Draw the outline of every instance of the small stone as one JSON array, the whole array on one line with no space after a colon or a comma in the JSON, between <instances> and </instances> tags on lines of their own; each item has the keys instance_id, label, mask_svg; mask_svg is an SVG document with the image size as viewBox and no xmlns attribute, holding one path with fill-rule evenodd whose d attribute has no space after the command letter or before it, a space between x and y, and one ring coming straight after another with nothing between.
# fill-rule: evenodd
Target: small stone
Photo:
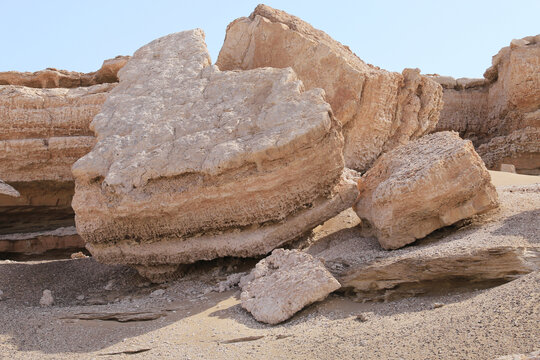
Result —
<instances>
[{"instance_id":1,"label":"small stone","mask_svg":"<svg viewBox=\"0 0 540 360\"><path fill-rule=\"evenodd\" d=\"M54 301L51 290L45 289L39 303L40 303L41 306L46 307L53 305Z\"/></svg>"},{"instance_id":2,"label":"small stone","mask_svg":"<svg viewBox=\"0 0 540 360\"><path fill-rule=\"evenodd\" d=\"M71 259L79 259L85 258L89 257L82 252L78 252L76 253L72 253L71 255Z\"/></svg>"},{"instance_id":3,"label":"small stone","mask_svg":"<svg viewBox=\"0 0 540 360\"><path fill-rule=\"evenodd\" d=\"M367 316L364 314L358 314L355 319L358 321L363 322L367 322L369 320Z\"/></svg>"},{"instance_id":4,"label":"small stone","mask_svg":"<svg viewBox=\"0 0 540 360\"><path fill-rule=\"evenodd\" d=\"M113 290L114 282L114 280L110 280L106 285L104 288L105 290L109 291Z\"/></svg>"},{"instance_id":5,"label":"small stone","mask_svg":"<svg viewBox=\"0 0 540 360\"><path fill-rule=\"evenodd\" d=\"M446 304L440 303L433 303L432 306L433 309L440 308L444 306Z\"/></svg>"},{"instance_id":6,"label":"small stone","mask_svg":"<svg viewBox=\"0 0 540 360\"><path fill-rule=\"evenodd\" d=\"M166 292L165 291L164 289L159 289L154 291L149 295L152 297L157 297L162 295Z\"/></svg>"},{"instance_id":7,"label":"small stone","mask_svg":"<svg viewBox=\"0 0 540 360\"><path fill-rule=\"evenodd\" d=\"M85 296L84 295L80 295L75 298L80 301L83 300L84 300Z\"/></svg>"},{"instance_id":8,"label":"small stone","mask_svg":"<svg viewBox=\"0 0 540 360\"><path fill-rule=\"evenodd\" d=\"M516 173L516 170L515 165L511 164L501 164L500 166L500 170L501 172Z\"/></svg>"},{"instance_id":9,"label":"small stone","mask_svg":"<svg viewBox=\"0 0 540 360\"><path fill-rule=\"evenodd\" d=\"M0 290L0 301L3 300L3 292L4 291Z\"/></svg>"}]
</instances>

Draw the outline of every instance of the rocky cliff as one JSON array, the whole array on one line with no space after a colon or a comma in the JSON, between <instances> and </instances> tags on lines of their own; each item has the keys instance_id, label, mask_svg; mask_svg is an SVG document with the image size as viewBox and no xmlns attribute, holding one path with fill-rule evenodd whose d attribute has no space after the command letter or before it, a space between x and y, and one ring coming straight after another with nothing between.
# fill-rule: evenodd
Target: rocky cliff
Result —
<instances>
[{"instance_id":1,"label":"rocky cliff","mask_svg":"<svg viewBox=\"0 0 540 360\"><path fill-rule=\"evenodd\" d=\"M511 45L502 49L493 57L492 66L484 73L484 79L456 79L440 76L431 77L443 86L444 90L443 96L444 104L436 131L455 130L463 137L472 140L478 152L489 168L498 169L502 163L514 164L518 173L530 174L540 174L540 35L512 41Z\"/></svg>"}]
</instances>

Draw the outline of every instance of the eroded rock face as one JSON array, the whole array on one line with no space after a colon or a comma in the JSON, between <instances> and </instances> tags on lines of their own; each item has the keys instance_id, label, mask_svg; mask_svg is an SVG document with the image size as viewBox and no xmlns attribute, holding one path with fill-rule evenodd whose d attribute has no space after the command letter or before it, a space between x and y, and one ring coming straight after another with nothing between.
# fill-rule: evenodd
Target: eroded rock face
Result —
<instances>
[{"instance_id":1,"label":"eroded rock face","mask_svg":"<svg viewBox=\"0 0 540 360\"><path fill-rule=\"evenodd\" d=\"M501 209L474 218L464 226L458 226L442 229L409 246L393 251L386 251L381 248L376 238L365 235L360 227L350 223L350 211L346 211L324 224L315 235L307 252L315 257L322 258L326 266L342 286L342 290L353 294L360 300L386 301L423 294L444 294L453 289L489 287L513 280L520 276L537 270L540 263L540 223L536 220L540 215L538 207L540 200L540 184L497 187Z\"/></svg>"},{"instance_id":2,"label":"eroded rock face","mask_svg":"<svg viewBox=\"0 0 540 360\"><path fill-rule=\"evenodd\" d=\"M485 79L455 79L438 76L431 77L444 87L444 105L436 131L454 130L459 132L462 137L472 140L489 168L498 170L502 163L514 164L518 173L533 174L540 174L540 152L538 142L538 134L540 127L540 35L513 41L511 46L503 48L493 58L492 65L484 74Z\"/></svg>"},{"instance_id":3,"label":"eroded rock face","mask_svg":"<svg viewBox=\"0 0 540 360\"><path fill-rule=\"evenodd\" d=\"M332 292L340 288L340 284L326 269L321 261L306 253L295 250L275 249L270 256L259 262L250 274L241 279L240 284L242 291L241 295L242 307L251 313L258 321L270 324L277 324L288 319L306 306L315 302L323 300Z\"/></svg>"},{"instance_id":4,"label":"eroded rock face","mask_svg":"<svg viewBox=\"0 0 540 360\"><path fill-rule=\"evenodd\" d=\"M396 249L422 238L436 229L453 224L458 221L497 207L498 203L497 194L484 164L475 151L470 141L463 140L454 132L439 132L421 138L382 155L358 183L360 194L354 208L359 217L371 227L383 248L388 249Z\"/></svg>"},{"instance_id":5,"label":"eroded rock face","mask_svg":"<svg viewBox=\"0 0 540 360\"><path fill-rule=\"evenodd\" d=\"M439 85L425 76L421 76L418 69L405 69L402 74L389 72L367 64L360 59L345 46L298 18L264 5L259 5L249 18L239 18L228 25L225 41L216 64L223 70L250 69L265 67L285 68L291 66L308 89L323 88L337 118L342 123L345 140L344 154L347 167L364 172L381 153L432 131L437 123L442 103L442 91Z\"/></svg>"},{"instance_id":6,"label":"eroded rock face","mask_svg":"<svg viewBox=\"0 0 540 360\"><path fill-rule=\"evenodd\" d=\"M0 195L5 195L13 197L19 197L20 195L20 193L11 186L0 180Z\"/></svg>"},{"instance_id":7,"label":"eroded rock face","mask_svg":"<svg viewBox=\"0 0 540 360\"><path fill-rule=\"evenodd\" d=\"M40 252L57 248L80 247L82 239L75 233L64 235L62 228L74 228L74 214L70 203L74 192L74 184L71 167L76 160L90 151L96 140L89 126L92 119L99 111L108 94L116 84L107 82L115 80L117 71L128 59L117 58L105 61L103 66L97 73L87 74L47 70L33 74L23 74L12 72L0 74L0 84L14 84L0 86L0 177L20 192L20 196L16 198L0 195L0 248L7 252Z\"/></svg>"},{"instance_id":8,"label":"eroded rock face","mask_svg":"<svg viewBox=\"0 0 540 360\"><path fill-rule=\"evenodd\" d=\"M117 58L105 60L102 66L98 71L90 73L83 73L50 68L32 73L28 72L18 72L14 71L0 72L0 85L16 85L35 88L70 88L85 87L105 83L113 83L118 82L117 73L126 63L129 58L128 56L117 56Z\"/></svg>"},{"instance_id":9,"label":"eroded rock face","mask_svg":"<svg viewBox=\"0 0 540 360\"><path fill-rule=\"evenodd\" d=\"M76 179L76 189L73 201L78 231L87 242L87 247L100 262L131 264L148 277L155 267L161 275L179 264L226 256L250 256L264 254L307 231L352 204L356 191L352 174L344 172L342 151L343 141L339 123L334 117L321 89L305 90L292 69L267 68L248 71L223 72L211 64L201 29L169 35L156 40L138 50L119 73L120 83L112 92L91 125L99 140L92 151L74 164L73 173Z\"/></svg>"}]
</instances>

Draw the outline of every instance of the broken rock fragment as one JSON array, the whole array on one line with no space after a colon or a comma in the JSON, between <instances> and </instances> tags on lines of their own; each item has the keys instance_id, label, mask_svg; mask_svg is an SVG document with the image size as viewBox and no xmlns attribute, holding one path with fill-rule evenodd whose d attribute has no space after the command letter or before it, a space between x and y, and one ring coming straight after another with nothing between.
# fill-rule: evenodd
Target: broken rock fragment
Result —
<instances>
[{"instance_id":1,"label":"broken rock fragment","mask_svg":"<svg viewBox=\"0 0 540 360\"><path fill-rule=\"evenodd\" d=\"M353 172L345 171L342 152L343 142L340 124L334 117L321 89L306 91L293 70L268 68L245 71L222 71L211 65L202 30L193 30L164 36L139 49L119 73L120 83L112 92L91 125L97 136L97 143L93 150L74 164L73 173L76 179L76 189L73 201L78 231L87 243L87 247L100 262L132 265L145 277L162 279L182 264L228 256L245 257L264 254L310 230L351 205L357 194Z\"/></svg>"},{"instance_id":2,"label":"broken rock fragment","mask_svg":"<svg viewBox=\"0 0 540 360\"><path fill-rule=\"evenodd\" d=\"M228 25L225 41L218 57L217 64L221 70L248 69L267 67L283 68L292 67L307 89L323 88L337 119L342 123L345 140L344 152L346 167L365 172L381 153L431 132L435 128L442 105L442 87L427 77L420 75L419 69L405 69L402 74L387 71L365 63L348 48L326 34L300 19L285 12L260 4L250 16L237 19Z\"/></svg>"},{"instance_id":3,"label":"broken rock fragment","mask_svg":"<svg viewBox=\"0 0 540 360\"><path fill-rule=\"evenodd\" d=\"M19 197L20 195L20 193L11 186L0 180L0 195L5 195L13 197Z\"/></svg>"},{"instance_id":4,"label":"broken rock fragment","mask_svg":"<svg viewBox=\"0 0 540 360\"><path fill-rule=\"evenodd\" d=\"M402 247L424 237L436 229L453 224L458 221L489 210L498 206L498 196L483 162L475 151L470 141L463 140L454 132L440 132L423 137L408 144L397 148L381 156L358 183L360 194L354 206L356 212L366 225L371 227L383 248L394 249Z\"/></svg>"},{"instance_id":5,"label":"broken rock fragment","mask_svg":"<svg viewBox=\"0 0 540 360\"><path fill-rule=\"evenodd\" d=\"M332 292L340 288L340 284L326 269L321 261L306 253L296 250L275 249L271 255L258 263L251 273L243 278L240 283L242 290L241 296L242 306L248 311L259 321L271 324L276 324L287 320L304 307L317 301L323 300Z\"/></svg>"}]
</instances>

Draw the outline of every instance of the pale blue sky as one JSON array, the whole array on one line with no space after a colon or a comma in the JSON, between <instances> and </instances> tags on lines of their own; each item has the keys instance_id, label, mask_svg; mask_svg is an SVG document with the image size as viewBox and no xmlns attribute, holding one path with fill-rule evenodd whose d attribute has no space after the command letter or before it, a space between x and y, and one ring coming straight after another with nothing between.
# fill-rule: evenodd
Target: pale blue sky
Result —
<instances>
[{"instance_id":1,"label":"pale blue sky","mask_svg":"<svg viewBox=\"0 0 540 360\"><path fill-rule=\"evenodd\" d=\"M406 67L419 67L423 73L436 73L458 77L480 77L491 62L491 58L502 46L507 46L512 39L540 33L540 0L442 1L414 0L390 1L266 0L266 4L298 16L347 45L363 60L389 70L400 71ZM0 31L1 37L0 70L36 71L48 67L87 72L97 70L104 59L120 55L130 55L139 47L158 37L171 33L198 27L205 31L208 47L214 62L222 45L227 24L234 19L251 13L259 1L167 1L163 0L143 1L100 1L56 1L0 0Z\"/></svg>"}]
</instances>

